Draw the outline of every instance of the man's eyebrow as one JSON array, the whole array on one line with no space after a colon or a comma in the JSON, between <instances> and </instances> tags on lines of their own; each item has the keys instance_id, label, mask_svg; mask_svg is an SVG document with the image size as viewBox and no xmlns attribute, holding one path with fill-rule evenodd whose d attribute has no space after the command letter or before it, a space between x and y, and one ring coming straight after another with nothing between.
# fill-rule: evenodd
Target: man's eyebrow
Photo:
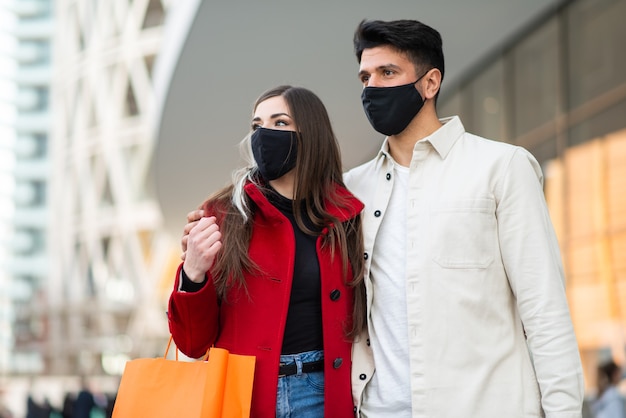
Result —
<instances>
[{"instance_id":1,"label":"man's eyebrow","mask_svg":"<svg viewBox=\"0 0 626 418\"><path fill-rule=\"evenodd\" d=\"M376 68L379 70L392 69L400 69L400 66L390 63L388 64L382 65Z\"/></svg>"},{"instance_id":2,"label":"man's eyebrow","mask_svg":"<svg viewBox=\"0 0 626 418\"><path fill-rule=\"evenodd\" d=\"M390 63L388 64L381 65L375 68L379 71L383 70L392 69L397 70L401 69L400 66ZM358 72L358 77L360 77L364 75L369 74L369 71L362 70Z\"/></svg>"}]
</instances>

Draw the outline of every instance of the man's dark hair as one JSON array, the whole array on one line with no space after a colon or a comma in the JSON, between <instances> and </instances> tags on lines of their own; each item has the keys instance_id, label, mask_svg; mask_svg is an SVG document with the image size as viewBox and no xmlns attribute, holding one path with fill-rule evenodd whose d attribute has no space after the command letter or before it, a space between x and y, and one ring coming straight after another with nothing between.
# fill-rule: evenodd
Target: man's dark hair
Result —
<instances>
[{"instance_id":1,"label":"man's dark hair","mask_svg":"<svg viewBox=\"0 0 626 418\"><path fill-rule=\"evenodd\" d=\"M615 380L619 377L618 373L620 372L620 368L614 361L610 360L598 366L598 373L602 375L607 378L608 382L615 384Z\"/></svg>"},{"instance_id":2,"label":"man's dark hair","mask_svg":"<svg viewBox=\"0 0 626 418\"><path fill-rule=\"evenodd\" d=\"M382 21L378 20L362 20L356 30L353 39L356 56L359 63L364 49L387 45L391 46L400 52L405 53L414 65L418 75L432 68L437 68L441 73L441 78L443 82L444 72L444 58L442 48L442 40L438 31L418 21L409 20Z\"/></svg>"}]
</instances>

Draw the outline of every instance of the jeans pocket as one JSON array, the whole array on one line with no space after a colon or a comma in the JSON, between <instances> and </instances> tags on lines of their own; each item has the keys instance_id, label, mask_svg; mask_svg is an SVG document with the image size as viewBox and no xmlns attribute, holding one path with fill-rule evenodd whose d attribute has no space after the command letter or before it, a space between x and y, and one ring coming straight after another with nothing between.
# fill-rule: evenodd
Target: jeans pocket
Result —
<instances>
[{"instance_id":1,"label":"jeans pocket","mask_svg":"<svg viewBox=\"0 0 626 418\"><path fill-rule=\"evenodd\" d=\"M317 372L309 373L305 374L307 383L312 389L317 391L320 393L324 393L324 373L320 371L321 372Z\"/></svg>"}]
</instances>

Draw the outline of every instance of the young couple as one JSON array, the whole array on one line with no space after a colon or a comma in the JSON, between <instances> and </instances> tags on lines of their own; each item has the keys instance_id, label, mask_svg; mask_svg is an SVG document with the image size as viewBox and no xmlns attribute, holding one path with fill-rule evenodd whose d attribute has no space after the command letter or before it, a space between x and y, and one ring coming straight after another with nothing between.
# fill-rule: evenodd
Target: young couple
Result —
<instances>
[{"instance_id":1,"label":"young couple","mask_svg":"<svg viewBox=\"0 0 626 418\"><path fill-rule=\"evenodd\" d=\"M168 312L170 330L181 352L199 358L212 345L257 358L252 404L252 417L452 417L509 418L536 417L581 418L583 390L581 365L566 298L559 251L544 199L541 168L525 149L467 134L458 117L439 120L435 104L445 72L441 38L436 30L417 21L361 21L354 36L364 110L374 129L387 136L375 159L342 175L340 153L326 109L317 96L304 88L281 86L265 92L254 105L250 135L241 143L248 165L236 173L232 184L208 198L199 209L190 213L183 237L183 262L178 270Z\"/></svg>"}]
</instances>

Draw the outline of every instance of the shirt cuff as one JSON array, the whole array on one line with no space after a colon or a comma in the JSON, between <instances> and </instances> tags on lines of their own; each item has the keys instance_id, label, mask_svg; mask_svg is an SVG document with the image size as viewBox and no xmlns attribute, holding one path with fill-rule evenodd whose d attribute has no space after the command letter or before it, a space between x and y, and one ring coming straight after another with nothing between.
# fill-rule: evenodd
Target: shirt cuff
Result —
<instances>
[{"instance_id":1,"label":"shirt cuff","mask_svg":"<svg viewBox=\"0 0 626 418\"><path fill-rule=\"evenodd\" d=\"M191 293L199 291L204 287L207 281L206 278L206 274L203 281L199 283L192 281L186 274L183 268L181 268L181 275L180 286L179 291L183 292L187 292Z\"/></svg>"}]
</instances>

